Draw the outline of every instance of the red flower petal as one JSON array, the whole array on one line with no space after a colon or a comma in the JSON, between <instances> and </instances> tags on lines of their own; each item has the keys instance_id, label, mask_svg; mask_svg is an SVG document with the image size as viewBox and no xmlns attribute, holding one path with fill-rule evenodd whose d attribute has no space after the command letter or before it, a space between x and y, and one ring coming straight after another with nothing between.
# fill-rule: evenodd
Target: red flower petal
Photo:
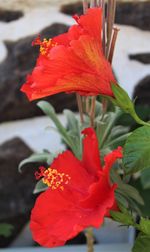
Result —
<instances>
[{"instance_id":1,"label":"red flower petal","mask_svg":"<svg viewBox=\"0 0 150 252\"><path fill-rule=\"evenodd\" d=\"M109 179L109 171L111 167L116 159L122 157L121 149L119 148L106 156L104 169L101 169L99 157L98 144L94 130L91 128L86 128L83 132L86 136L83 141L84 150L83 151L83 161L79 161L70 151L66 151L58 156L54 161L49 169L50 173L55 170L58 179L54 183L55 175L52 177L53 181L49 180L50 188L38 197L34 209L32 210L30 227L35 241L46 247L53 247L61 245L84 229L90 226L98 227L102 224L104 217L109 214L109 210L115 205L115 197L114 193L116 185L111 185ZM69 181L63 181L62 177L66 179L69 175ZM44 170L44 176L48 175ZM98 176L90 176L95 174ZM55 183L59 185L55 187ZM50 187L52 183L54 187ZM92 163L91 155L93 159ZM92 153L88 151L92 151Z\"/></svg>"},{"instance_id":2,"label":"red flower petal","mask_svg":"<svg viewBox=\"0 0 150 252\"><path fill-rule=\"evenodd\" d=\"M86 14L79 17L75 17L75 19L82 29L83 29L85 35L87 32L87 34L94 38L101 43L101 39L102 23L102 9L100 8L91 8L90 10L89 8Z\"/></svg>"},{"instance_id":3,"label":"red flower petal","mask_svg":"<svg viewBox=\"0 0 150 252\"><path fill-rule=\"evenodd\" d=\"M101 36L101 8L95 8L88 10L87 15L82 15L78 20L78 24L71 27L68 32L53 38L49 49L46 41L44 45L45 55L40 54L36 66L24 85L21 90L26 93L29 99L32 100L40 98L62 92L76 92L83 95L96 95L100 94L113 96L110 83L115 81L110 65L104 57L102 53Z\"/></svg>"},{"instance_id":4,"label":"red flower petal","mask_svg":"<svg viewBox=\"0 0 150 252\"><path fill-rule=\"evenodd\" d=\"M106 173L109 180L109 173L111 168L117 159L122 158L123 156L122 151L122 147L118 147L117 149L112 151L111 153L107 154L104 158L105 163L104 167L105 175Z\"/></svg>"},{"instance_id":5,"label":"red flower petal","mask_svg":"<svg viewBox=\"0 0 150 252\"><path fill-rule=\"evenodd\" d=\"M58 43L58 45L63 45L68 46L70 45L70 41L75 40L77 40L79 37L83 32L79 26L78 25L74 25L70 27L68 31L69 32L67 32L63 34L61 34L53 38L53 41L56 43Z\"/></svg>"},{"instance_id":6,"label":"red flower petal","mask_svg":"<svg viewBox=\"0 0 150 252\"><path fill-rule=\"evenodd\" d=\"M93 128L87 128L81 132L85 135L85 138L83 140L83 150L82 163L85 168L86 168L89 173L95 176L99 175L98 174L98 171L102 170L100 159L99 149L98 146L98 142L96 134Z\"/></svg>"},{"instance_id":7,"label":"red flower petal","mask_svg":"<svg viewBox=\"0 0 150 252\"><path fill-rule=\"evenodd\" d=\"M101 206L103 206L105 210L105 213L108 217L109 211L110 209L114 209L116 207L116 203L115 196L114 192L117 187L117 184L115 184L111 186L110 181L110 170L115 162L118 158L122 158L122 149L123 148L119 147L117 149L108 154L104 157L105 163L103 170L99 172L99 178L98 182L91 184L91 186L89 188L89 194L87 198L83 200L81 205L88 208L92 207L95 208L99 206L99 202L101 202ZM91 147L90 149L90 143L89 146L90 150L94 148ZM101 208L100 206L100 210L101 212Z\"/></svg>"},{"instance_id":8,"label":"red flower petal","mask_svg":"<svg viewBox=\"0 0 150 252\"><path fill-rule=\"evenodd\" d=\"M57 169L58 172L61 172L69 175L71 179L70 180L69 184L66 186L72 189L77 191L77 193L80 193L80 199L83 193L84 197L87 193L88 192L84 189L87 187L91 184L93 180L92 179L89 175L88 172L79 160L69 151L65 151L56 158L53 162L51 166L52 168Z\"/></svg>"},{"instance_id":9,"label":"red flower petal","mask_svg":"<svg viewBox=\"0 0 150 252\"><path fill-rule=\"evenodd\" d=\"M78 39L80 35L89 35L89 36L94 38L95 39L100 43L101 43L101 39L102 21L102 10L99 8L90 8L92 9L88 9L87 13L83 15L79 16L75 15L74 18L76 21L78 25L74 25L65 33L57 36L53 38L53 41L58 43L60 45L69 45L70 41Z\"/></svg>"},{"instance_id":10,"label":"red flower petal","mask_svg":"<svg viewBox=\"0 0 150 252\"><path fill-rule=\"evenodd\" d=\"M66 241L74 236L83 229L78 224L80 217L80 211L78 212L75 206L76 203L74 197L73 193L67 190L61 191L57 190L51 191L53 190L49 189L40 195L37 200L31 215L30 228L32 232L33 239L43 246L48 247L53 247L63 245Z\"/></svg>"}]
</instances>

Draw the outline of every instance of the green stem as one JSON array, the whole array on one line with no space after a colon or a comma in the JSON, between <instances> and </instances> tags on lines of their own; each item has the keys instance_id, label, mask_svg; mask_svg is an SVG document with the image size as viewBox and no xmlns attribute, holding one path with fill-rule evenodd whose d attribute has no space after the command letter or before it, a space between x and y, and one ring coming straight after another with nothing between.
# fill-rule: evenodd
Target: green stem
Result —
<instances>
[{"instance_id":1,"label":"green stem","mask_svg":"<svg viewBox=\"0 0 150 252\"><path fill-rule=\"evenodd\" d=\"M149 126L150 128L150 123L144 121L140 119L136 113L136 111L134 114L130 114L138 124L146 126Z\"/></svg>"}]
</instances>

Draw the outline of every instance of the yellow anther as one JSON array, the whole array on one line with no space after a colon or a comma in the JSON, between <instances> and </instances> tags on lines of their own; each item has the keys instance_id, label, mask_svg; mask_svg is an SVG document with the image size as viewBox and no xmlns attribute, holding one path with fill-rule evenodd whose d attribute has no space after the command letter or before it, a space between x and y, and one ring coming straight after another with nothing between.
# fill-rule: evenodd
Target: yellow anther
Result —
<instances>
[{"instance_id":1,"label":"yellow anther","mask_svg":"<svg viewBox=\"0 0 150 252\"><path fill-rule=\"evenodd\" d=\"M53 42L52 43L52 39L49 39L49 40L45 38L44 38L40 45L40 53L43 55L47 55L49 51L51 48L52 47L54 47L58 44Z\"/></svg>"},{"instance_id":2,"label":"yellow anther","mask_svg":"<svg viewBox=\"0 0 150 252\"><path fill-rule=\"evenodd\" d=\"M59 188L60 189L63 191L64 189L64 185L66 185L70 182L68 181L72 178L67 174L58 172L56 169L48 168L48 169L44 171L43 176L43 180L42 178L43 183L48 185L52 190L55 190Z\"/></svg>"}]
</instances>

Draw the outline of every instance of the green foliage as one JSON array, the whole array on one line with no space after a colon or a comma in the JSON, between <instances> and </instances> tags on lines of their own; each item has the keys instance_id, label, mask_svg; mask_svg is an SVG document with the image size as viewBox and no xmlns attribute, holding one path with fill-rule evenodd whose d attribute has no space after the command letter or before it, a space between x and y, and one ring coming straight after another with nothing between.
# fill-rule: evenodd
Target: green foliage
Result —
<instances>
[{"instance_id":1,"label":"green foliage","mask_svg":"<svg viewBox=\"0 0 150 252\"><path fill-rule=\"evenodd\" d=\"M150 126L150 124L145 122L139 118L135 110L134 104L133 103L129 97L127 93L122 87L115 83L111 83L113 84L111 85L113 93L115 97L114 102L112 98L112 100L115 104L121 108L125 113L129 113L134 119L138 124Z\"/></svg>"},{"instance_id":2,"label":"green foliage","mask_svg":"<svg viewBox=\"0 0 150 252\"><path fill-rule=\"evenodd\" d=\"M144 205L144 202L140 194L136 188L128 184L123 181L118 173L118 171L114 169L111 169L111 181L112 179L113 183L117 183L118 186L116 190L116 196L117 202L118 202L122 205L127 208L129 208L133 211L140 213L140 210L138 206L140 203L140 205Z\"/></svg>"},{"instance_id":3,"label":"green foliage","mask_svg":"<svg viewBox=\"0 0 150 252\"><path fill-rule=\"evenodd\" d=\"M112 218L116 221L128 226L133 225L134 225L134 221L132 215L127 212L124 213L120 212L110 211Z\"/></svg>"},{"instance_id":4,"label":"green foliage","mask_svg":"<svg viewBox=\"0 0 150 252\"><path fill-rule=\"evenodd\" d=\"M142 206L143 205L139 205L139 207L141 211L141 215L144 217L150 217L150 202L149 197L150 193L150 189L144 189L141 183L141 179L140 177L136 179L136 180L132 178L130 182L131 185L139 191L144 201L144 205Z\"/></svg>"},{"instance_id":5,"label":"green foliage","mask_svg":"<svg viewBox=\"0 0 150 252\"><path fill-rule=\"evenodd\" d=\"M44 101L39 101L41 102L37 102L39 103L37 104L40 109L52 120L55 125L57 130L61 136L61 137L66 144L68 146L69 146L75 155L80 158L80 154L81 155L79 146L74 145L74 142L71 137L67 132L67 129L63 126L58 118L52 105L51 106L48 102Z\"/></svg>"},{"instance_id":6,"label":"green foliage","mask_svg":"<svg viewBox=\"0 0 150 252\"><path fill-rule=\"evenodd\" d=\"M54 155L50 153L44 152L42 153L38 153L34 154L29 157L25 159L21 162L20 161L19 167L19 171L21 172L23 167L27 164L32 163L44 163L51 164L55 156L56 155Z\"/></svg>"},{"instance_id":7,"label":"green foliage","mask_svg":"<svg viewBox=\"0 0 150 252\"><path fill-rule=\"evenodd\" d=\"M141 182L144 189L150 189L150 168L148 169L146 169L141 172Z\"/></svg>"},{"instance_id":8,"label":"green foliage","mask_svg":"<svg viewBox=\"0 0 150 252\"><path fill-rule=\"evenodd\" d=\"M141 216L140 225L139 223L140 227L140 230L145 234L150 236L150 220L148 219L142 218Z\"/></svg>"},{"instance_id":9,"label":"green foliage","mask_svg":"<svg viewBox=\"0 0 150 252\"><path fill-rule=\"evenodd\" d=\"M144 126L135 130L128 138L125 145L124 150L124 154L123 163L127 174L133 173L138 171L143 170L147 168L150 168L150 127L148 126Z\"/></svg>"},{"instance_id":10,"label":"green foliage","mask_svg":"<svg viewBox=\"0 0 150 252\"><path fill-rule=\"evenodd\" d=\"M79 157L81 157L82 149L82 148L81 129L82 131L81 126L81 125L79 121L76 117L74 113L71 111L66 109L66 110L63 111L64 115L66 116L67 122L67 133L71 139L71 140L74 144L76 150L77 148L79 152Z\"/></svg>"},{"instance_id":11,"label":"green foliage","mask_svg":"<svg viewBox=\"0 0 150 252\"><path fill-rule=\"evenodd\" d=\"M42 182L42 179L37 182L33 192L35 194L45 191L48 187L47 185Z\"/></svg>"},{"instance_id":12,"label":"green foliage","mask_svg":"<svg viewBox=\"0 0 150 252\"><path fill-rule=\"evenodd\" d=\"M100 150L106 152L104 151L108 149L108 151L109 151L116 148L119 145L123 146L125 142L125 141L129 135L129 127L127 127L120 125L116 125L119 118L122 113L122 111L118 108L113 111L111 111L107 112L104 116L100 116L100 114L95 117L95 126L98 139L99 143Z\"/></svg>"},{"instance_id":13,"label":"green foliage","mask_svg":"<svg viewBox=\"0 0 150 252\"><path fill-rule=\"evenodd\" d=\"M7 237L11 236L13 230L13 226L9 224L5 223L0 223L0 236L3 236L7 238Z\"/></svg>"},{"instance_id":14,"label":"green foliage","mask_svg":"<svg viewBox=\"0 0 150 252\"><path fill-rule=\"evenodd\" d=\"M132 249L132 252L149 252L150 248L150 221L149 219L145 219L141 217L140 223L134 226L136 226L136 227L140 232L138 236Z\"/></svg>"},{"instance_id":15,"label":"green foliage","mask_svg":"<svg viewBox=\"0 0 150 252\"><path fill-rule=\"evenodd\" d=\"M149 252L150 250L150 236L145 235L141 233L138 235L138 236L132 249L132 252Z\"/></svg>"},{"instance_id":16,"label":"green foliage","mask_svg":"<svg viewBox=\"0 0 150 252\"><path fill-rule=\"evenodd\" d=\"M121 205L119 205L120 211L116 212L117 211L110 211L110 213L113 219L118 222L123 224L124 225L128 226L132 226L139 230L140 232L140 234L138 236L132 249L132 252L149 252L150 246L150 220L142 218L141 219L139 224L136 223L134 218L131 212L130 212L125 208Z\"/></svg>"}]
</instances>

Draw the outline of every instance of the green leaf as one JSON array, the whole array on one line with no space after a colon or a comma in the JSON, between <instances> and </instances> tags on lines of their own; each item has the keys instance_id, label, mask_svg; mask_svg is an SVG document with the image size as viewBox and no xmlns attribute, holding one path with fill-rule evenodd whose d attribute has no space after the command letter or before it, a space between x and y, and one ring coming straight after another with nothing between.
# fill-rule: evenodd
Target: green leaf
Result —
<instances>
[{"instance_id":1,"label":"green leaf","mask_svg":"<svg viewBox=\"0 0 150 252\"><path fill-rule=\"evenodd\" d=\"M125 213L118 212L114 211L110 211L110 213L112 217L115 221L119 222L128 226L133 225L134 225L134 221L132 216L129 212Z\"/></svg>"},{"instance_id":2,"label":"green leaf","mask_svg":"<svg viewBox=\"0 0 150 252\"><path fill-rule=\"evenodd\" d=\"M24 165L31 163L39 163L37 162L41 163L44 162L42 163L46 163L50 164L53 161L54 155L49 153L45 153L47 152L44 153L34 154L20 162L18 169L19 169L19 172L22 172L22 169Z\"/></svg>"},{"instance_id":3,"label":"green leaf","mask_svg":"<svg viewBox=\"0 0 150 252\"><path fill-rule=\"evenodd\" d=\"M146 169L142 171L141 174L141 182L144 189L149 189L150 187L150 169Z\"/></svg>"},{"instance_id":4,"label":"green leaf","mask_svg":"<svg viewBox=\"0 0 150 252\"><path fill-rule=\"evenodd\" d=\"M145 122L140 119L136 113L133 102L131 100L127 93L122 87L115 83L112 83L111 87L116 100L116 104L125 112L130 114L138 124L150 126L150 124Z\"/></svg>"},{"instance_id":5,"label":"green leaf","mask_svg":"<svg viewBox=\"0 0 150 252\"><path fill-rule=\"evenodd\" d=\"M126 208L128 208L128 202L126 198L117 191L116 190L115 195L117 200L117 204L118 203L125 207Z\"/></svg>"},{"instance_id":6,"label":"green leaf","mask_svg":"<svg viewBox=\"0 0 150 252\"><path fill-rule=\"evenodd\" d=\"M120 125L116 125L118 126L114 126L112 129L111 134L111 138L116 139L116 138L121 136L129 132L129 127L127 127Z\"/></svg>"},{"instance_id":7,"label":"green leaf","mask_svg":"<svg viewBox=\"0 0 150 252\"><path fill-rule=\"evenodd\" d=\"M124 184L124 182L120 187L121 190L125 192L124 193L134 200L135 201L141 205L144 205L144 202L140 194L137 189L132 186L128 184Z\"/></svg>"},{"instance_id":8,"label":"green leaf","mask_svg":"<svg viewBox=\"0 0 150 252\"><path fill-rule=\"evenodd\" d=\"M61 136L61 137L64 141L72 150L77 157L79 157L80 154L78 148L75 147L74 143L71 138L67 133L67 131L63 125L61 123L57 116L53 107L48 102L44 101L41 101L37 103L37 106L52 120L56 127L58 131Z\"/></svg>"},{"instance_id":9,"label":"green leaf","mask_svg":"<svg viewBox=\"0 0 150 252\"><path fill-rule=\"evenodd\" d=\"M150 220L148 219L142 218L141 216L140 225L140 230L145 234L150 236Z\"/></svg>"},{"instance_id":10,"label":"green leaf","mask_svg":"<svg viewBox=\"0 0 150 252\"><path fill-rule=\"evenodd\" d=\"M107 138L109 138L111 131L114 126L116 122L116 121L122 112L121 113L120 109L116 109L116 110L117 111L113 112L108 113L108 114L105 121L104 120L103 133L97 138L99 138L100 146L101 149L105 144L107 142ZM101 131L100 132L101 134Z\"/></svg>"},{"instance_id":11,"label":"green leaf","mask_svg":"<svg viewBox=\"0 0 150 252\"><path fill-rule=\"evenodd\" d=\"M117 190L118 192L126 197L131 198L138 203L142 205L144 205L144 202L142 198L137 189L132 186L128 184L125 184L121 179L121 178L117 172L113 169L111 169L111 178L114 183L117 183L118 187Z\"/></svg>"},{"instance_id":12,"label":"green leaf","mask_svg":"<svg viewBox=\"0 0 150 252\"><path fill-rule=\"evenodd\" d=\"M63 112L65 115L67 119L67 127L69 127L69 129L70 129L75 132L76 132L77 136L79 133L79 122L76 117L74 113L71 111L67 109L66 108Z\"/></svg>"},{"instance_id":13,"label":"green leaf","mask_svg":"<svg viewBox=\"0 0 150 252\"><path fill-rule=\"evenodd\" d=\"M45 191L48 187L47 185L43 183L42 179L38 181L33 192L35 194Z\"/></svg>"},{"instance_id":14,"label":"green leaf","mask_svg":"<svg viewBox=\"0 0 150 252\"><path fill-rule=\"evenodd\" d=\"M140 233L138 236L132 249L132 252L149 252L150 250L150 236L144 235Z\"/></svg>"},{"instance_id":15,"label":"green leaf","mask_svg":"<svg viewBox=\"0 0 150 252\"><path fill-rule=\"evenodd\" d=\"M101 115L102 113L102 104L100 102L96 101L95 108L95 118Z\"/></svg>"},{"instance_id":16,"label":"green leaf","mask_svg":"<svg viewBox=\"0 0 150 252\"><path fill-rule=\"evenodd\" d=\"M124 152L123 163L125 168L125 172L128 174L136 172L140 170L144 170L145 169L150 168L150 127L146 126L144 126L135 130L128 138L124 147Z\"/></svg>"},{"instance_id":17,"label":"green leaf","mask_svg":"<svg viewBox=\"0 0 150 252\"><path fill-rule=\"evenodd\" d=\"M79 120L78 120L73 112L69 110L65 109L63 112L65 115L67 119L67 132L69 136L74 144L74 145L79 151L81 157L82 151L82 146L81 133L80 124Z\"/></svg>"},{"instance_id":18,"label":"green leaf","mask_svg":"<svg viewBox=\"0 0 150 252\"><path fill-rule=\"evenodd\" d=\"M0 223L0 236L3 236L7 238L7 237L11 236L13 228L15 228L11 225L6 223Z\"/></svg>"}]
</instances>

